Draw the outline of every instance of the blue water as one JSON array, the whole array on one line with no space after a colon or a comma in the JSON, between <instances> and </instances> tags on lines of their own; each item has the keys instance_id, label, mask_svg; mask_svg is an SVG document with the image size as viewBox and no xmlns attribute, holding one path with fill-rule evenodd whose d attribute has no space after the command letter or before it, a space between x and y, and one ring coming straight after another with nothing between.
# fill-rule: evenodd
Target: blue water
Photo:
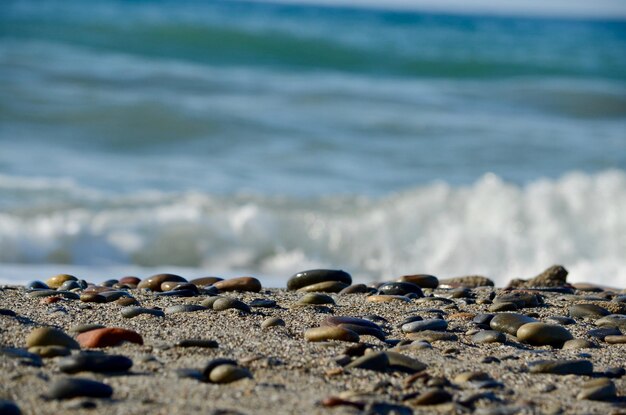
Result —
<instances>
[{"instance_id":1,"label":"blue water","mask_svg":"<svg viewBox=\"0 0 626 415\"><path fill-rule=\"evenodd\" d=\"M553 263L564 263L574 279L626 285L626 35L626 21L505 17L283 5L236 2L99 0L92 2L42 0L38 1L4 1L0 6L0 279L12 281L74 269L96 279L131 270L140 274L174 267L190 274L254 274L279 285L293 272L316 266L345 268L361 280L388 278L407 273L428 272L442 277L481 272L503 283L510 278L532 276Z\"/></svg>"}]
</instances>

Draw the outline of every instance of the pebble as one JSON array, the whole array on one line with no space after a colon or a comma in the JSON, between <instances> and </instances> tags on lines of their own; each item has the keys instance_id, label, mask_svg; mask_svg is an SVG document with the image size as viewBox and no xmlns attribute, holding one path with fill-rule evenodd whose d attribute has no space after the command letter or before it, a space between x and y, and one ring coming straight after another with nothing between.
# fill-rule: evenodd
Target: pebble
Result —
<instances>
[{"instance_id":1,"label":"pebble","mask_svg":"<svg viewBox=\"0 0 626 415\"><path fill-rule=\"evenodd\" d=\"M414 399L410 400L410 404L417 406L431 405L435 405L449 402L452 400L453 396L448 392L444 389L437 388L433 388L421 393L421 394Z\"/></svg>"},{"instance_id":2,"label":"pebble","mask_svg":"<svg viewBox=\"0 0 626 415\"><path fill-rule=\"evenodd\" d=\"M63 283L58 289L59 290L66 290L68 291L76 289L81 289L81 287L77 280L68 280Z\"/></svg>"},{"instance_id":3,"label":"pebble","mask_svg":"<svg viewBox=\"0 0 626 415\"><path fill-rule=\"evenodd\" d=\"M349 285L339 281L326 281L306 286L298 289L297 292L319 292L338 293L349 286Z\"/></svg>"},{"instance_id":4,"label":"pebble","mask_svg":"<svg viewBox=\"0 0 626 415\"><path fill-rule=\"evenodd\" d=\"M152 309L136 306L128 306L121 309L121 315L125 318L133 318L138 316L144 314L150 315L158 317L164 317L165 313L162 310Z\"/></svg>"},{"instance_id":5,"label":"pebble","mask_svg":"<svg viewBox=\"0 0 626 415\"><path fill-rule=\"evenodd\" d=\"M344 294L357 294L368 293L373 290L371 289L364 284L356 284L354 285L348 286L340 291L339 294L343 295Z\"/></svg>"},{"instance_id":6,"label":"pebble","mask_svg":"<svg viewBox=\"0 0 626 415\"><path fill-rule=\"evenodd\" d=\"M49 288L56 289L60 287L67 281L76 281L79 279L74 276L66 274L60 274L49 278L46 282L46 284Z\"/></svg>"},{"instance_id":7,"label":"pebble","mask_svg":"<svg viewBox=\"0 0 626 415\"><path fill-rule=\"evenodd\" d=\"M213 383L223 384L227 383L231 383L238 380L246 378L252 378L251 372L247 369L236 365L230 364L223 364L216 367L210 372L209 376L209 380Z\"/></svg>"},{"instance_id":8,"label":"pebble","mask_svg":"<svg viewBox=\"0 0 626 415\"><path fill-rule=\"evenodd\" d=\"M125 341L142 345L143 343L143 339L139 333L131 330L120 328L102 328L85 332L78 335L77 339L81 346L87 348L95 348L116 346Z\"/></svg>"},{"instance_id":9,"label":"pebble","mask_svg":"<svg viewBox=\"0 0 626 415\"><path fill-rule=\"evenodd\" d=\"M519 308L518 307L515 303L511 302L502 302L494 304L493 304L487 309L491 312L500 312L511 311L515 311Z\"/></svg>"},{"instance_id":10,"label":"pebble","mask_svg":"<svg viewBox=\"0 0 626 415\"><path fill-rule=\"evenodd\" d=\"M213 303L219 299L220 298L225 298L225 297L217 295L218 296L212 296L208 298L207 298L201 302L201 305L210 309L214 308L213 307Z\"/></svg>"},{"instance_id":11,"label":"pebble","mask_svg":"<svg viewBox=\"0 0 626 415\"><path fill-rule=\"evenodd\" d=\"M333 298L325 294L317 293L308 293L301 298L297 303L299 305L316 305L331 304L335 304Z\"/></svg>"},{"instance_id":12,"label":"pebble","mask_svg":"<svg viewBox=\"0 0 626 415\"><path fill-rule=\"evenodd\" d=\"M109 385L89 379L83 378L73 377L71 378L65 378L54 381L51 385L48 393L48 397L54 399L69 399L77 397L109 398L113 395L113 390Z\"/></svg>"},{"instance_id":13,"label":"pebble","mask_svg":"<svg viewBox=\"0 0 626 415\"><path fill-rule=\"evenodd\" d=\"M574 324L577 322L575 320L569 317L563 316L551 316L546 318L546 322L555 324L564 325L569 325Z\"/></svg>"},{"instance_id":14,"label":"pebble","mask_svg":"<svg viewBox=\"0 0 626 415\"><path fill-rule=\"evenodd\" d=\"M136 286L141 282L140 278L133 276L126 276L119 279L119 284L133 286L137 287Z\"/></svg>"},{"instance_id":15,"label":"pebble","mask_svg":"<svg viewBox=\"0 0 626 415\"><path fill-rule=\"evenodd\" d=\"M76 349L80 348L79 344L71 337L62 331L60 330L48 327L40 327L30 332L26 339L26 344L28 348L36 346L49 346L54 345L63 346L72 349Z\"/></svg>"},{"instance_id":16,"label":"pebble","mask_svg":"<svg viewBox=\"0 0 626 415\"><path fill-rule=\"evenodd\" d=\"M21 411L19 407L13 402L8 400L2 399L0 399L0 414L5 415L21 415Z\"/></svg>"},{"instance_id":17,"label":"pebble","mask_svg":"<svg viewBox=\"0 0 626 415\"><path fill-rule=\"evenodd\" d=\"M8 316L11 317L15 317L16 315L16 314L13 310L7 309L2 308L1 310L0 308L0 315Z\"/></svg>"},{"instance_id":18,"label":"pebble","mask_svg":"<svg viewBox=\"0 0 626 415\"><path fill-rule=\"evenodd\" d=\"M81 297L79 294L70 291L44 290L36 290L28 293L28 297L39 298L54 296L66 298L66 299L77 300Z\"/></svg>"},{"instance_id":19,"label":"pebble","mask_svg":"<svg viewBox=\"0 0 626 415\"><path fill-rule=\"evenodd\" d=\"M208 308L200 305L192 304L180 304L178 305L170 306L164 309L164 313L167 314L185 313L206 310Z\"/></svg>"},{"instance_id":20,"label":"pebble","mask_svg":"<svg viewBox=\"0 0 626 415\"><path fill-rule=\"evenodd\" d=\"M466 287L457 287L450 290L446 293L445 292L445 297L449 299L458 299L467 298L471 297L472 293L470 289Z\"/></svg>"},{"instance_id":21,"label":"pebble","mask_svg":"<svg viewBox=\"0 0 626 415\"><path fill-rule=\"evenodd\" d=\"M593 364L588 360L542 360L528 363L530 373L546 373L562 375L574 374L575 375L591 375L593 372Z\"/></svg>"},{"instance_id":22,"label":"pebble","mask_svg":"<svg viewBox=\"0 0 626 415\"><path fill-rule=\"evenodd\" d=\"M280 326L286 326L286 324L284 320L278 317L270 317L262 322L261 327L264 329L271 327Z\"/></svg>"},{"instance_id":23,"label":"pebble","mask_svg":"<svg viewBox=\"0 0 626 415\"><path fill-rule=\"evenodd\" d=\"M411 374L416 373L422 371L426 369L427 365L418 360L414 358L401 353L396 352L392 351L386 351L385 354L387 355L388 359L389 368L393 370L398 370L407 373Z\"/></svg>"},{"instance_id":24,"label":"pebble","mask_svg":"<svg viewBox=\"0 0 626 415\"><path fill-rule=\"evenodd\" d=\"M592 342L588 340L584 339L572 339L565 342L562 347L563 350L571 350L591 348L595 348L595 344Z\"/></svg>"},{"instance_id":25,"label":"pebble","mask_svg":"<svg viewBox=\"0 0 626 415\"><path fill-rule=\"evenodd\" d=\"M317 342L331 340L337 340L351 342L359 342L359 335L354 331L341 327L318 327L306 330L304 334L305 339L310 342Z\"/></svg>"},{"instance_id":26,"label":"pebble","mask_svg":"<svg viewBox=\"0 0 626 415\"><path fill-rule=\"evenodd\" d=\"M96 353L83 353L67 357L58 361L58 367L62 372L72 374L82 372L107 372L111 373L116 372L126 372L132 367L133 361L128 357L120 355L111 355Z\"/></svg>"},{"instance_id":27,"label":"pebble","mask_svg":"<svg viewBox=\"0 0 626 415\"><path fill-rule=\"evenodd\" d=\"M338 281L350 285L352 284L352 277L344 271L340 270L319 269L315 269L297 273L289 278L287 285L288 290L296 290L309 285L327 281Z\"/></svg>"},{"instance_id":28,"label":"pebble","mask_svg":"<svg viewBox=\"0 0 626 415\"><path fill-rule=\"evenodd\" d=\"M439 288L451 288L464 287L471 288L482 287L486 286L493 287L495 283L490 279L483 276L474 275L470 276L467 276L445 279L439 281Z\"/></svg>"},{"instance_id":29,"label":"pebble","mask_svg":"<svg viewBox=\"0 0 626 415\"><path fill-rule=\"evenodd\" d=\"M401 295L414 294L418 297L423 297L424 295L421 289L418 285L408 282L390 282L382 284L378 288L378 293L385 295Z\"/></svg>"},{"instance_id":30,"label":"pebble","mask_svg":"<svg viewBox=\"0 0 626 415\"><path fill-rule=\"evenodd\" d=\"M466 372L463 372L455 376L454 383L461 384L469 382L490 380L491 378L487 373L480 371L470 371Z\"/></svg>"},{"instance_id":31,"label":"pebble","mask_svg":"<svg viewBox=\"0 0 626 415\"><path fill-rule=\"evenodd\" d=\"M368 353L356 359L347 365L346 364L346 369L354 369L356 368L369 370L383 372L388 368L389 364L389 359L388 355L384 352L374 352L372 353Z\"/></svg>"},{"instance_id":32,"label":"pebble","mask_svg":"<svg viewBox=\"0 0 626 415\"><path fill-rule=\"evenodd\" d=\"M426 341L430 342L441 341L458 341L458 336L453 333L439 331L429 330L425 330L423 331L415 332L406 334L407 338L414 341Z\"/></svg>"},{"instance_id":33,"label":"pebble","mask_svg":"<svg viewBox=\"0 0 626 415\"><path fill-rule=\"evenodd\" d=\"M626 343L626 335L620 335L622 334L618 335L608 335L604 337L604 341L610 344L622 344Z\"/></svg>"},{"instance_id":34,"label":"pebble","mask_svg":"<svg viewBox=\"0 0 626 415\"><path fill-rule=\"evenodd\" d=\"M233 298L225 297L220 297L215 300L212 304L213 310L218 311L222 311L230 309L236 309L248 313L251 311L249 306L243 302Z\"/></svg>"},{"instance_id":35,"label":"pebble","mask_svg":"<svg viewBox=\"0 0 626 415\"><path fill-rule=\"evenodd\" d=\"M33 281L31 281L26 284L25 288L29 290L46 289L51 289L48 285L41 281L37 280Z\"/></svg>"},{"instance_id":36,"label":"pebble","mask_svg":"<svg viewBox=\"0 0 626 415\"><path fill-rule=\"evenodd\" d=\"M63 356L67 356L71 354L70 350L66 346L53 345L48 346L34 346L28 348L28 352L33 353L45 358L49 358Z\"/></svg>"},{"instance_id":37,"label":"pebble","mask_svg":"<svg viewBox=\"0 0 626 415\"><path fill-rule=\"evenodd\" d=\"M496 296L493 300L493 304L504 303L514 303L518 308L533 307L537 307L543 302L541 297L539 295L526 292L511 292L513 293L504 294Z\"/></svg>"},{"instance_id":38,"label":"pebble","mask_svg":"<svg viewBox=\"0 0 626 415\"><path fill-rule=\"evenodd\" d=\"M589 381L583 384L581 392L577 395L577 399L582 400L588 400L603 401L615 399L617 393L615 385L612 381L606 378L601 378Z\"/></svg>"},{"instance_id":39,"label":"pebble","mask_svg":"<svg viewBox=\"0 0 626 415\"><path fill-rule=\"evenodd\" d=\"M215 283L223 280L223 278L213 276L209 276L207 277L203 277L190 280L189 282L197 286L198 287L204 287L213 285Z\"/></svg>"},{"instance_id":40,"label":"pebble","mask_svg":"<svg viewBox=\"0 0 626 415\"><path fill-rule=\"evenodd\" d=\"M494 330L482 330L472 336L471 341L478 344L495 343L506 343L506 337L504 333Z\"/></svg>"},{"instance_id":41,"label":"pebble","mask_svg":"<svg viewBox=\"0 0 626 415\"><path fill-rule=\"evenodd\" d=\"M619 378L623 377L626 373L626 369L622 367L609 367L604 371L603 375L608 378Z\"/></svg>"},{"instance_id":42,"label":"pebble","mask_svg":"<svg viewBox=\"0 0 626 415\"><path fill-rule=\"evenodd\" d=\"M537 322L537 320L531 317L522 314L514 313L502 313L494 316L490 322L490 327L494 330L500 331L514 336L517 334L517 330L523 325L528 323Z\"/></svg>"},{"instance_id":43,"label":"pebble","mask_svg":"<svg viewBox=\"0 0 626 415\"><path fill-rule=\"evenodd\" d=\"M472 321L478 326L482 328L488 328L491 326L489 326L491 321L495 315L493 314L488 314L482 313L484 314L478 314Z\"/></svg>"},{"instance_id":44,"label":"pebble","mask_svg":"<svg viewBox=\"0 0 626 415\"><path fill-rule=\"evenodd\" d=\"M595 325L602 327L613 327L626 330L626 315L618 314L613 314L601 318L595 321Z\"/></svg>"},{"instance_id":45,"label":"pebble","mask_svg":"<svg viewBox=\"0 0 626 415\"><path fill-rule=\"evenodd\" d=\"M574 304L568 308L569 315L574 318L597 318L606 316L610 314L608 310L604 308L594 304Z\"/></svg>"},{"instance_id":46,"label":"pebble","mask_svg":"<svg viewBox=\"0 0 626 415\"><path fill-rule=\"evenodd\" d=\"M519 341L539 346L543 345L562 346L564 342L573 339L572 334L565 328L559 325L554 325L538 322L532 322L520 326L516 335Z\"/></svg>"},{"instance_id":47,"label":"pebble","mask_svg":"<svg viewBox=\"0 0 626 415\"><path fill-rule=\"evenodd\" d=\"M398 281L403 282L407 282L412 283L422 288L428 288L433 289L437 288L439 284L439 280L435 276L424 274L416 274L414 275L406 275L399 278Z\"/></svg>"},{"instance_id":48,"label":"pebble","mask_svg":"<svg viewBox=\"0 0 626 415\"><path fill-rule=\"evenodd\" d=\"M261 283L257 278L251 277L240 277L219 281L213 284L213 287L217 288L221 292L237 291L250 292L257 292L261 291L262 287Z\"/></svg>"},{"instance_id":49,"label":"pebble","mask_svg":"<svg viewBox=\"0 0 626 415\"><path fill-rule=\"evenodd\" d=\"M528 280L517 279L510 282L507 288L523 288L546 287L562 287L567 284L566 280L568 272L562 265L553 265L535 277Z\"/></svg>"},{"instance_id":50,"label":"pebble","mask_svg":"<svg viewBox=\"0 0 626 415\"><path fill-rule=\"evenodd\" d=\"M75 333L81 333L96 329L105 328L105 326L100 324L88 323L86 324L81 324L73 326L69 329L70 332Z\"/></svg>"},{"instance_id":51,"label":"pebble","mask_svg":"<svg viewBox=\"0 0 626 415\"><path fill-rule=\"evenodd\" d=\"M439 319L428 319L430 320L416 321L412 322L402 325L402 331L406 333L412 333L420 331L429 330L445 330L448 325L447 321Z\"/></svg>"},{"instance_id":52,"label":"pebble","mask_svg":"<svg viewBox=\"0 0 626 415\"><path fill-rule=\"evenodd\" d=\"M277 306L277 305L276 301L268 299L258 298L257 299L253 299L249 304L250 307L255 308L273 308Z\"/></svg>"},{"instance_id":53,"label":"pebble","mask_svg":"<svg viewBox=\"0 0 626 415\"><path fill-rule=\"evenodd\" d=\"M176 347L187 347L210 348L218 348L218 344L215 340L201 339L185 339L176 343Z\"/></svg>"},{"instance_id":54,"label":"pebble","mask_svg":"<svg viewBox=\"0 0 626 415\"><path fill-rule=\"evenodd\" d=\"M183 277L173 274L166 274L160 274L154 275L146 279L141 281L137 286L137 288L142 289L148 289L155 292L161 292L161 286L164 282L168 281L183 282L188 282Z\"/></svg>"},{"instance_id":55,"label":"pebble","mask_svg":"<svg viewBox=\"0 0 626 415\"><path fill-rule=\"evenodd\" d=\"M363 402L344 399L334 396L330 396L325 398L320 402L322 406L327 407L347 406L351 406L359 410L363 410L365 407L365 403Z\"/></svg>"},{"instance_id":56,"label":"pebble","mask_svg":"<svg viewBox=\"0 0 626 415\"><path fill-rule=\"evenodd\" d=\"M389 302L409 302L412 301L408 298L404 296L398 295L371 295L366 298L367 303L368 302L380 303Z\"/></svg>"}]
</instances>

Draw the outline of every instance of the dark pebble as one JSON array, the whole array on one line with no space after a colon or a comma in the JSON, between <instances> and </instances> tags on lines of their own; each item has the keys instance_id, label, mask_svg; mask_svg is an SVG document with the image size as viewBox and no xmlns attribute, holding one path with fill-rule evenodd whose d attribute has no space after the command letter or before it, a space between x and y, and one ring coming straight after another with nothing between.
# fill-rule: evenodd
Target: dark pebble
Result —
<instances>
[{"instance_id":1,"label":"dark pebble","mask_svg":"<svg viewBox=\"0 0 626 415\"><path fill-rule=\"evenodd\" d=\"M518 330L522 325L533 322L536 322L537 320L531 317L522 314L514 313L502 313L494 316L490 322L490 326L492 329L516 336Z\"/></svg>"},{"instance_id":2,"label":"dark pebble","mask_svg":"<svg viewBox=\"0 0 626 415\"><path fill-rule=\"evenodd\" d=\"M0 399L0 414L5 415L21 415L21 411L19 407L13 402L8 400L2 399Z\"/></svg>"},{"instance_id":3,"label":"dark pebble","mask_svg":"<svg viewBox=\"0 0 626 415\"><path fill-rule=\"evenodd\" d=\"M10 316L11 317L15 317L16 315L16 314L13 310L7 309L0 309L0 315Z\"/></svg>"},{"instance_id":4,"label":"dark pebble","mask_svg":"<svg viewBox=\"0 0 626 415\"><path fill-rule=\"evenodd\" d=\"M593 365L591 361L587 360L542 360L528 363L530 373L546 373L562 375L572 374L577 375L591 375L593 372Z\"/></svg>"},{"instance_id":5,"label":"dark pebble","mask_svg":"<svg viewBox=\"0 0 626 415\"><path fill-rule=\"evenodd\" d=\"M58 363L59 369L63 372L72 374L85 371L88 372L124 372L130 369L134 362L128 357L120 355L111 355L96 353L82 353L61 359Z\"/></svg>"},{"instance_id":6,"label":"dark pebble","mask_svg":"<svg viewBox=\"0 0 626 415\"><path fill-rule=\"evenodd\" d=\"M588 336L596 338L603 340L608 336L613 336L620 335L622 334L620 330L616 328L608 327L604 328L601 328L589 330L587 333Z\"/></svg>"},{"instance_id":7,"label":"dark pebble","mask_svg":"<svg viewBox=\"0 0 626 415\"><path fill-rule=\"evenodd\" d=\"M406 295L411 293L415 294L419 297L423 297L423 293L421 289L418 285L407 282L390 282L381 285L378 288L379 293L385 295Z\"/></svg>"},{"instance_id":8,"label":"dark pebble","mask_svg":"<svg viewBox=\"0 0 626 415\"><path fill-rule=\"evenodd\" d=\"M427 330L445 330L449 324L445 320L435 319L428 319L430 320L417 321L406 324L402 326L402 331L406 333L410 333Z\"/></svg>"},{"instance_id":9,"label":"dark pebble","mask_svg":"<svg viewBox=\"0 0 626 415\"><path fill-rule=\"evenodd\" d=\"M125 318L133 318L142 314L146 314L158 317L164 317L165 313L161 310L145 308L136 306L129 306L121 309L121 315Z\"/></svg>"},{"instance_id":10,"label":"dark pebble","mask_svg":"<svg viewBox=\"0 0 626 415\"><path fill-rule=\"evenodd\" d=\"M51 384L48 397L54 399L69 399L77 397L84 397L107 398L111 397L113 393L113 389L109 385L89 379L83 378L66 378L55 381Z\"/></svg>"},{"instance_id":11,"label":"dark pebble","mask_svg":"<svg viewBox=\"0 0 626 415\"><path fill-rule=\"evenodd\" d=\"M277 305L276 301L268 299L256 298L258 299L253 299L249 304L250 307L255 308L273 308L277 306Z\"/></svg>"},{"instance_id":12,"label":"dark pebble","mask_svg":"<svg viewBox=\"0 0 626 415\"><path fill-rule=\"evenodd\" d=\"M352 284L352 277L344 271L340 270L317 269L300 272L289 278L287 285L288 290L296 290L303 287L314 284L326 281L338 281L350 285Z\"/></svg>"},{"instance_id":13,"label":"dark pebble","mask_svg":"<svg viewBox=\"0 0 626 415\"><path fill-rule=\"evenodd\" d=\"M576 304L569 307L568 311L570 316L574 318L597 318L606 316L610 314L610 312L604 308L593 304Z\"/></svg>"},{"instance_id":14,"label":"dark pebble","mask_svg":"<svg viewBox=\"0 0 626 415\"><path fill-rule=\"evenodd\" d=\"M506 343L506 337L504 333L494 330L484 330L477 333L472 336L472 341L479 344L492 343Z\"/></svg>"},{"instance_id":15,"label":"dark pebble","mask_svg":"<svg viewBox=\"0 0 626 415\"><path fill-rule=\"evenodd\" d=\"M218 348L218 344L215 340L199 339L184 339L175 344L178 347L188 347L211 348Z\"/></svg>"},{"instance_id":16,"label":"dark pebble","mask_svg":"<svg viewBox=\"0 0 626 415\"><path fill-rule=\"evenodd\" d=\"M389 359L386 353L382 352L375 352L366 354L356 359L346 366L347 369L352 369L356 368L383 372L388 368L389 364Z\"/></svg>"}]
</instances>

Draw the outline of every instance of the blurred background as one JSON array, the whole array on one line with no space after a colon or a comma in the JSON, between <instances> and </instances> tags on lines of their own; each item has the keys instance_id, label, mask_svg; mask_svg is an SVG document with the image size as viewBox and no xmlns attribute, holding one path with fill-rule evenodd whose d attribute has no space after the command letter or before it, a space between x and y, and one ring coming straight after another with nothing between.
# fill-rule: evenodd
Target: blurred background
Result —
<instances>
[{"instance_id":1,"label":"blurred background","mask_svg":"<svg viewBox=\"0 0 626 415\"><path fill-rule=\"evenodd\" d=\"M626 3L620 0L519 2L455 1L287 1L283 3L185 0L3 1L0 5L0 281L16 283L68 272L93 281L133 274L144 277L159 271L179 272L184 277L254 275L270 286L282 286L292 273L315 267L343 268L360 281L388 279L411 273L428 273L443 277L482 273L503 286L510 278L530 277L557 262L569 269L571 280L626 287Z\"/></svg>"}]
</instances>

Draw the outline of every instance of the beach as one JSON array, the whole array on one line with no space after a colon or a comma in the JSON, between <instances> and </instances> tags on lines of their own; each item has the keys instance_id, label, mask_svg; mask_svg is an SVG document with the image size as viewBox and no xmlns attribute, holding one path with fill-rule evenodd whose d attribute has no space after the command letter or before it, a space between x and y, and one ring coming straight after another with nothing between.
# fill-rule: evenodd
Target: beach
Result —
<instances>
[{"instance_id":1,"label":"beach","mask_svg":"<svg viewBox=\"0 0 626 415\"><path fill-rule=\"evenodd\" d=\"M579 284L580 290L567 284L544 287L521 286L517 288L471 287L475 280L439 281L439 288L423 288L418 292L411 286L396 285L367 289L368 293L308 293L282 288L251 287L256 291L231 291L225 284L222 291L206 286L192 296L172 297L145 289L107 288L101 292L125 292L102 304L84 294L94 288L72 289L86 301L65 298L64 290L46 294L20 286L2 286L0 294L0 345L0 398L15 402L23 414L92 413L121 414L225 414L290 413L349 414L365 413L590 414L618 414L626 410L623 336L596 330L609 330L611 324L600 326L607 315L626 312L623 291ZM81 347L61 353L123 355L132 360L132 367L115 373L84 371L68 374L60 370L67 365L68 356L40 357L27 348L27 337L39 327L56 328L81 342ZM86 323L127 329L140 334L144 344L126 342L110 347L87 347L75 330ZM521 315L550 325L550 334L563 329L570 334L558 340L506 334L507 326L495 326L485 315ZM64 378L94 378L112 388L111 397L76 397L71 399L55 394L53 384ZM349 340L312 341L314 329L340 317L357 317L345 327L366 333ZM217 358L233 359L231 367L243 377L229 383L214 383L202 373L207 364ZM564 374L534 373L533 362L544 360L585 361ZM599 380L615 386L600 385L610 392L592 399L579 396ZM409 357L408 363L380 362L382 355L392 352ZM226 300L235 308L213 309L219 297L238 299L244 304ZM128 312L133 299L151 314ZM204 340L203 347L184 347L184 340ZM369 355L378 357L354 368L355 360ZM181 304L206 306L198 309L170 308ZM404 295L388 294L402 289L415 290ZM273 317L281 319L284 323L263 323Z\"/></svg>"}]
</instances>

